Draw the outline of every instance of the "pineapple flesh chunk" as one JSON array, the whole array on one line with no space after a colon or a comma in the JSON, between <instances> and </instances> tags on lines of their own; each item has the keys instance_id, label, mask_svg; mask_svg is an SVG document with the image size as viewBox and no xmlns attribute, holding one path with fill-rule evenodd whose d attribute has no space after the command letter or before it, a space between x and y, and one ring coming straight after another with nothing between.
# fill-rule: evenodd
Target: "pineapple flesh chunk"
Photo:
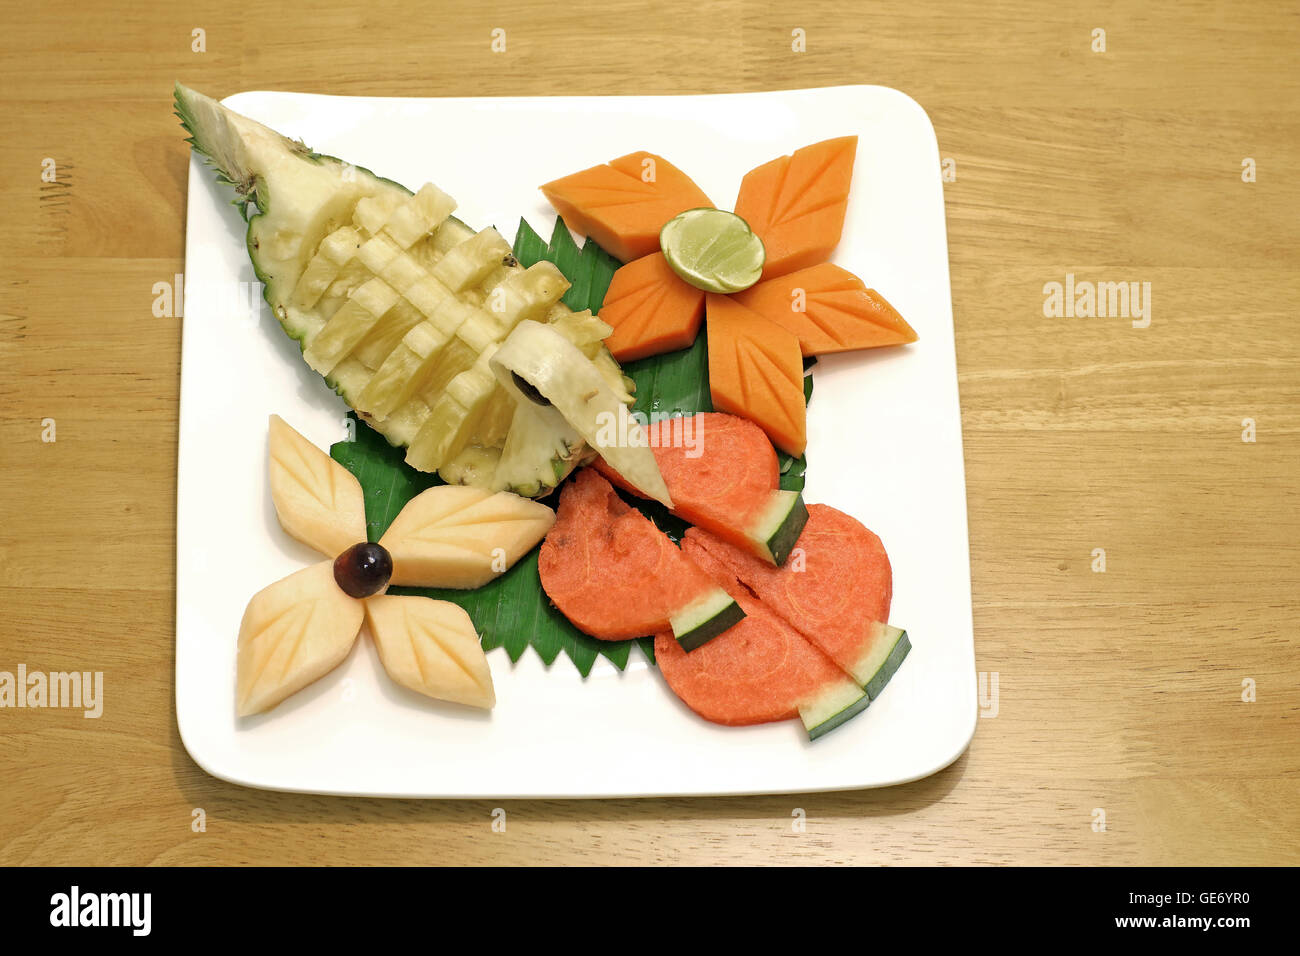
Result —
<instances>
[{"instance_id":1,"label":"pineapple flesh chunk","mask_svg":"<svg viewBox=\"0 0 1300 956\"><path fill-rule=\"evenodd\" d=\"M421 276L408 286L403 292L404 297L409 301L426 317L432 317L439 307L447 301L455 301L453 294L430 275Z\"/></svg>"},{"instance_id":2,"label":"pineapple flesh chunk","mask_svg":"<svg viewBox=\"0 0 1300 956\"><path fill-rule=\"evenodd\" d=\"M405 251L378 271L378 275L409 300L408 291L424 280L429 280L429 288L438 293L440 299L450 296L451 292L432 280L429 272L410 251Z\"/></svg>"},{"instance_id":3,"label":"pineapple flesh chunk","mask_svg":"<svg viewBox=\"0 0 1300 956\"><path fill-rule=\"evenodd\" d=\"M356 257L367 270L379 277L392 261L403 254L403 250L390 238L383 233L364 241L356 252Z\"/></svg>"},{"instance_id":4,"label":"pineapple flesh chunk","mask_svg":"<svg viewBox=\"0 0 1300 956\"><path fill-rule=\"evenodd\" d=\"M409 331L425 319L405 298L399 298L395 304L365 335L352 353L366 368L377 369L400 343Z\"/></svg>"},{"instance_id":5,"label":"pineapple flesh chunk","mask_svg":"<svg viewBox=\"0 0 1300 956\"><path fill-rule=\"evenodd\" d=\"M400 201L399 197L389 194L364 197L357 202L353 214L353 220L356 226L370 236L380 235L384 225Z\"/></svg>"},{"instance_id":6,"label":"pineapple flesh chunk","mask_svg":"<svg viewBox=\"0 0 1300 956\"><path fill-rule=\"evenodd\" d=\"M354 221L373 238L384 234L403 251L441 225L454 210L456 203L451 197L431 184L426 184L413 195L403 200L394 201L388 196L365 198L358 202L354 214Z\"/></svg>"},{"instance_id":7,"label":"pineapple flesh chunk","mask_svg":"<svg viewBox=\"0 0 1300 956\"><path fill-rule=\"evenodd\" d=\"M383 421L397 408L407 402L438 360L450 336L431 321L425 321L413 326L385 359L358 398L357 406L378 421Z\"/></svg>"},{"instance_id":8,"label":"pineapple flesh chunk","mask_svg":"<svg viewBox=\"0 0 1300 956\"><path fill-rule=\"evenodd\" d=\"M343 266L338 275L329 285L312 310L312 314L322 323L327 322L345 304L355 290L371 278L370 274L361 263L354 259ZM309 336L304 333L303 340Z\"/></svg>"},{"instance_id":9,"label":"pineapple flesh chunk","mask_svg":"<svg viewBox=\"0 0 1300 956\"><path fill-rule=\"evenodd\" d=\"M513 418L515 403L512 397L498 384L494 389L490 397L478 433L471 439L475 445L486 447L501 447L509 430Z\"/></svg>"},{"instance_id":10,"label":"pineapple flesh chunk","mask_svg":"<svg viewBox=\"0 0 1300 956\"><path fill-rule=\"evenodd\" d=\"M605 338L613 332L612 327L586 309L576 313L566 309L566 314L555 316L549 324L580 349L587 358L594 360L601 349Z\"/></svg>"},{"instance_id":11,"label":"pineapple flesh chunk","mask_svg":"<svg viewBox=\"0 0 1300 956\"><path fill-rule=\"evenodd\" d=\"M300 308L309 309L314 306L359 249L361 242L360 234L353 227L342 227L324 238L315 256L311 259L294 289L293 300Z\"/></svg>"},{"instance_id":12,"label":"pineapple flesh chunk","mask_svg":"<svg viewBox=\"0 0 1300 956\"><path fill-rule=\"evenodd\" d=\"M435 229L455 211L456 203L450 196L430 183L426 183L407 201L399 205L389 217L383 227L384 231L404 250Z\"/></svg>"},{"instance_id":13,"label":"pineapple flesh chunk","mask_svg":"<svg viewBox=\"0 0 1300 956\"><path fill-rule=\"evenodd\" d=\"M461 221L453 217L448 217L432 234L430 238L431 251L440 257L475 234L474 230Z\"/></svg>"},{"instance_id":14,"label":"pineapple flesh chunk","mask_svg":"<svg viewBox=\"0 0 1300 956\"><path fill-rule=\"evenodd\" d=\"M488 489L495 489L499 487L496 482L496 476L501 456L501 448L475 444L466 447L454 458L439 468L439 477L449 485L467 485Z\"/></svg>"},{"instance_id":15,"label":"pineapple flesh chunk","mask_svg":"<svg viewBox=\"0 0 1300 956\"><path fill-rule=\"evenodd\" d=\"M323 375L328 374L362 339L382 316L398 302L399 294L381 279L375 277L360 286L339 310L309 342L303 356L311 367Z\"/></svg>"},{"instance_id":16,"label":"pineapple flesh chunk","mask_svg":"<svg viewBox=\"0 0 1300 956\"><path fill-rule=\"evenodd\" d=\"M503 260L512 254L510 246L495 228L488 227L449 251L432 270L433 276L455 292L461 292L470 287L481 284L494 268L503 264Z\"/></svg>"},{"instance_id":17,"label":"pineapple flesh chunk","mask_svg":"<svg viewBox=\"0 0 1300 956\"><path fill-rule=\"evenodd\" d=\"M430 406L418 396L414 396L387 417L382 424L387 434L392 436L400 447L408 447L432 412Z\"/></svg>"},{"instance_id":18,"label":"pineapple flesh chunk","mask_svg":"<svg viewBox=\"0 0 1300 956\"><path fill-rule=\"evenodd\" d=\"M552 262L541 260L525 270L514 272L487 294L483 310L494 317L499 338L504 338L522 319L538 319L570 288L570 283Z\"/></svg>"},{"instance_id":19,"label":"pineapple flesh chunk","mask_svg":"<svg viewBox=\"0 0 1300 956\"><path fill-rule=\"evenodd\" d=\"M455 376L432 406L429 416L408 448L406 461L418 470L435 471L457 455L470 443L486 410L496 384L494 376L488 363L495 348L494 344L468 369Z\"/></svg>"}]
</instances>

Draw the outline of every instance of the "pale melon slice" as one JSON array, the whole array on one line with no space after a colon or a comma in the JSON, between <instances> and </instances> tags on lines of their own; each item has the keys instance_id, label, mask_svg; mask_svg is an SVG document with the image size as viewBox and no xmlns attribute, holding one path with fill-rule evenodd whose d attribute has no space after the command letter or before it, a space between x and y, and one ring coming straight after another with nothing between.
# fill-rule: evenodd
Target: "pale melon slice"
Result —
<instances>
[{"instance_id":1,"label":"pale melon slice","mask_svg":"<svg viewBox=\"0 0 1300 956\"><path fill-rule=\"evenodd\" d=\"M249 602L240 625L237 664L237 711L240 717L264 712L334 669L346 658L360 630L364 612L362 603L346 595L335 583L331 559L290 575L257 593Z\"/></svg>"},{"instance_id":2,"label":"pale melon slice","mask_svg":"<svg viewBox=\"0 0 1300 956\"><path fill-rule=\"evenodd\" d=\"M365 615L385 669L395 682L432 698L488 709L494 706L495 696L489 665L472 622L465 610L456 604L415 596L380 595L365 601Z\"/></svg>"},{"instance_id":3,"label":"pale melon slice","mask_svg":"<svg viewBox=\"0 0 1300 956\"><path fill-rule=\"evenodd\" d=\"M481 586L509 568L543 538L556 519L553 511L541 503L506 492L494 493L478 487L447 485L430 488L408 502L380 540L393 559L392 585L471 589Z\"/></svg>"},{"instance_id":4,"label":"pale melon slice","mask_svg":"<svg viewBox=\"0 0 1300 956\"><path fill-rule=\"evenodd\" d=\"M272 498L281 526L292 536L332 559L353 545L367 540L363 492L354 475L314 445L276 414L270 417L270 482Z\"/></svg>"}]
</instances>

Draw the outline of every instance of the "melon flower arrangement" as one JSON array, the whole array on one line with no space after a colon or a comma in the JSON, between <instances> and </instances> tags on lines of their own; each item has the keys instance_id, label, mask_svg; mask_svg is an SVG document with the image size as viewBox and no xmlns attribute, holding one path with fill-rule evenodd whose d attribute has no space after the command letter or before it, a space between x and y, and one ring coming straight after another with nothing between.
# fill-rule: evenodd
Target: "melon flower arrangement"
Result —
<instances>
[{"instance_id":1,"label":"melon flower arrangement","mask_svg":"<svg viewBox=\"0 0 1300 956\"><path fill-rule=\"evenodd\" d=\"M841 238L858 139L850 135L813 144L751 170L742 180L734 213L719 210L689 177L662 157L644 151L549 182L541 190L566 223L626 263L614 274L598 316L614 329L605 343L615 360L626 362L691 346L707 314L709 384L713 408L758 422L775 445L797 459L806 447L805 359L822 354L916 342L916 332L881 295L851 272L827 261Z\"/></svg>"},{"instance_id":2,"label":"melon flower arrangement","mask_svg":"<svg viewBox=\"0 0 1300 956\"><path fill-rule=\"evenodd\" d=\"M279 523L291 535L328 558L278 581L254 595L244 613L238 636L237 712L242 717L266 711L336 668L349 655L365 619L386 672L398 683L428 697L488 709L496 703L490 670L473 622L459 604L422 597L385 594L390 584L427 587L476 588L503 572L538 543L554 523L555 513L544 504L509 493L464 486L433 486L407 503L377 544L367 541L363 491L356 477L277 416L270 417L270 489Z\"/></svg>"}]
</instances>

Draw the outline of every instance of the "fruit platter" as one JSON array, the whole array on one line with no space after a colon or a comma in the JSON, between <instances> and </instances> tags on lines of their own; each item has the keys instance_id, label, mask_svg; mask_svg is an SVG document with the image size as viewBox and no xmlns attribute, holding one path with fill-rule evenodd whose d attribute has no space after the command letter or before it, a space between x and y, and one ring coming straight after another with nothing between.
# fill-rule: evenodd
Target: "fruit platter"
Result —
<instances>
[{"instance_id":1,"label":"fruit platter","mask_svg":"<svg viewBox=\"0 0 1300 956\"><path fill-rule=\"evenodd\" d=\"M933 773L960 755L974 730L975 694L961 438L937 148L925 113L903 95L871 86L731 96L393 100L245 93L222 102L178 83L175 110L191 146L178 480L177 708L182 737L195 761L218 777L265 788L393 796L576 797L800 791L889 785Z\"/></svg>"}]
</instances>

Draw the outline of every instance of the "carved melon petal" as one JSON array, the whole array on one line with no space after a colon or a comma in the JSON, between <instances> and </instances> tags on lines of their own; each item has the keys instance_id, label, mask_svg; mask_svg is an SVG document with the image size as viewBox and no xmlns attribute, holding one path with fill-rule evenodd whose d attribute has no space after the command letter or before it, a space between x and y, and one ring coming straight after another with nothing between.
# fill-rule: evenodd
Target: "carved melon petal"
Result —
<instances>
[{"instance_id":1,"label":"carved melon petal","mask_svg":"<svg viewBox=\"0 0 1300 956\"><path fill-rule=\"evenodd\" d=\"M362 603L346 595L334 582L332 561L324 561L289 576L260 591L250 600L241 622L238 643L237 684L237 709L240 717L263 712L328 673L346 658L360 629L364 613Z\"/></svg>"},{"instance_id":2,"label":"carved melon petal","mask_svg":"<svg viewBox=\"0 0 1300 956\"><path fill-rule=\"evenodd\" d=\"M272 497L280 523L289 534L332 559L351 546L367 539L363 492L355 476L276 415L270 416L270 481Z\"/></svg>"},{"instance_id":3,"label":"carved melon petal","mask_svg":"<svg viewBox=\"0 0 1300 956\"><path fill-rule=\"evenodd\" d=\"M533 500L505 492L494 493L476 487L443 485L428 489L408 502L379 542L392 556L394 569L391 581L393 585L463 588L478 588L509 568L540 541L556 520L553 510Z\"/></svg>"},{"instance_id":4,"label":"carved melon petal","mask_svg":"<svg viewBox=\"0 0 1300 956\"><path fill-rule=\"evenodd\" d=\"M370 598L365 603L366 617L385 669L397 683L433 698L489 709L494 706L495 696L491 673L477 633L467 613L457 604L422 597L382 595Z\"/></svg>"}]
</instances>

